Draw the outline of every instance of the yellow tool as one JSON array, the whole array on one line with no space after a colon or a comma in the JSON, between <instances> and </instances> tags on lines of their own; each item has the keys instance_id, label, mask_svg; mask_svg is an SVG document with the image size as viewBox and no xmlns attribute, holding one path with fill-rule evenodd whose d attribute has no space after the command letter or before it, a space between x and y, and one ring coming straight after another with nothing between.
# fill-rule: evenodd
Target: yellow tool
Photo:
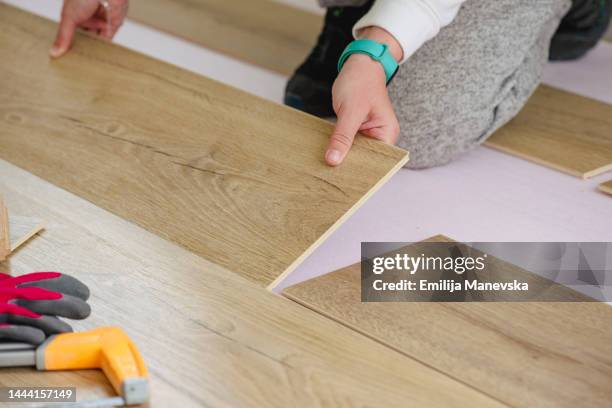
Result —
<instances>
[{"instance_id":1,"label":"yellow tool","mask_svg":"<svg viewBox=\"0 0 612 408\"><path fill-rule=\"evenodd\" d=\"M35 366L39 370L58 370L101 369L105 374L120 397L108 399L101 401L102 405L130 405L146 403L149 396L147 369L135 345L123 330L117 327L102 327L86 332L66 333L53 336L35 349L24 349L23 344L6 345L0 348L0 367Z\"/></svg>"}]
</instances>

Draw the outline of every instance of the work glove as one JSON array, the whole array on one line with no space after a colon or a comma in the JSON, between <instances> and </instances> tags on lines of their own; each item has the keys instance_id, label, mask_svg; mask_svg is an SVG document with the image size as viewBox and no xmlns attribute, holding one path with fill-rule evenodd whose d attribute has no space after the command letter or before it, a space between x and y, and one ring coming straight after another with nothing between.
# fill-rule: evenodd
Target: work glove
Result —
<instances>
[{"instance_id":1,"label":"work glove","mask_svg":"<svg viewBox=\"0 0 612 408\"><path fill-rule=\"evenodd\" d=\"M90 289L76 278L56 272L36 272L15 277L0 272L0 342L24 342L36 345L40 344L49 336L54 334L73 331L71 326L58 318L81 319L88 317L91 311L87 301Z\"/></svg>"}]
</instances>

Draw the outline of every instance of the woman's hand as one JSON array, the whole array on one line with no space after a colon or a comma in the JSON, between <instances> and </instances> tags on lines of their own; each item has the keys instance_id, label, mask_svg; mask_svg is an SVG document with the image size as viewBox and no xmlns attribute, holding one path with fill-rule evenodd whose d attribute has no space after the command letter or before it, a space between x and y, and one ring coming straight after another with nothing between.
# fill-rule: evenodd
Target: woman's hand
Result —
<instances>
[{"instance_id":1,"label":"woman's hand","mask_svg":"<svg viewBox=\"0 0 612 408\"><path fill-rule=\"evenodd\" d=\"M107 39L112 39L126 17L128 5L128 0L64 0L59 27L55 41L50 51L50 57L57 58L65 54L71 47L75 31L77 27L90 31Z\"/></svg>"},{"instance_id":2,"label":"woman's hand","mask_svg":"<svg viewBox=\"0 0 612 408\"><path fill-rule=\"evenodd\" d=\"M386 78L384 70L380 63L363 54L353 54L347 59L332 88L333 106L337 116L337 122L325 155L326 162L332 166L338 165L343 161L351 147L355 136L358 131L365 135L391 144L395 143L399 134L399 125L392 106L386 87ZM369 27L362 30L359 37L372 39L387 44L393 56L399 61L402 57L402 50L396 40L386 31L377 27Z\"/></svg>"}]
</instances>

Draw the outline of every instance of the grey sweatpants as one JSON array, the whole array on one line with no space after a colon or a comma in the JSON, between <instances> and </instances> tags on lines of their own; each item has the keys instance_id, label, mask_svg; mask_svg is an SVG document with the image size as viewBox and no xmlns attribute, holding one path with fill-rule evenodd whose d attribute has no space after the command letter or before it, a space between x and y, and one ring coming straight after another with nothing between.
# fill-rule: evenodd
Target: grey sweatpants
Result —
<instances>
[{"instance_id":1,"label":"grey sweatpants","mask_svg":"<svg viewBox=\"0 0 612 408\"><path fill-rule=\"evenodd\" d=\"M543 68L548 59L550 40L571 4L571 0L466 0L455 20L421 48L402 65L397 75L389 85L389 91L400 125L399 146L409 151L411 157L407 167L422 168L444 164L479 145L496 130L517 114L540 82ZM364 0L321 0L322 5L361 5Z\"/></svg>"}]
</instances>

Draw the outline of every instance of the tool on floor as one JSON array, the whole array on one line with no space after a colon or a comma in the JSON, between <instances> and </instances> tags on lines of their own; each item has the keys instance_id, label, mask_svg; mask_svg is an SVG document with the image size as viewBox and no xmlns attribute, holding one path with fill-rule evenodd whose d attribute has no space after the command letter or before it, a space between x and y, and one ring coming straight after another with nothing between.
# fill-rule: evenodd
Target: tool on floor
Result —
<instances>
[{"instance_id":1,"label":"tool on floor","mask_svg":"<svg viewBox=\"0 0 612 408\"><path fill-rule=\"evenodd\" d=\"M137 348L124 331L117 327L101 327L87 332L65 333L53 336L36 348L29 348L21 344L4 345L0 350L0 367L35 366L38 370L53 371L59 370L100 369L104 372L119 397L108 398L82 403L72 403L69 407L95 407L142 404L148 400L149 392L147 370L143 360Z\"/></svg>"}]
</instances>

